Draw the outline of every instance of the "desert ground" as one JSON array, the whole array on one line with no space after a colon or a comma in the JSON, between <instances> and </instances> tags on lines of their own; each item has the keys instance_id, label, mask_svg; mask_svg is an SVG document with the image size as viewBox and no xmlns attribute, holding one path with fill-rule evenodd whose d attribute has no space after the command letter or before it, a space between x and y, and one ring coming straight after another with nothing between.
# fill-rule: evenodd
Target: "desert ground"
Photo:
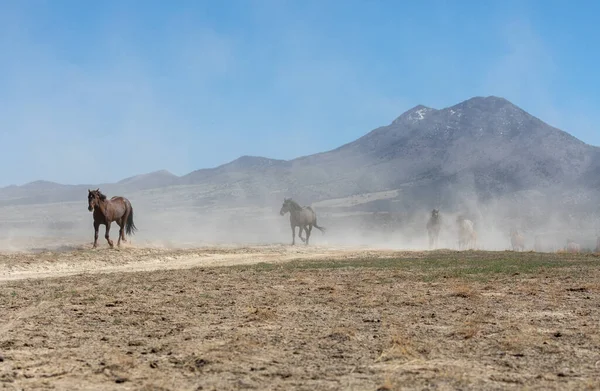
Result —
<instances>
[{"instance_id":1,"label":"desert ground","mask_svg":"<svg viewBox=\"0 0 600 391\"><path fill-rule=\"evenodd\" d=\"M0 253L0 385L1 389L116 390L381 390L528 389L555 390L600 388L600 258L593 254L569 254L499 251L406 251L340 247L272 245L238 246L211 246L183 249L126 247L110 250L104 244L97 249L86 246L66 246L60 249Z\"/></svg>"}]
</instances>

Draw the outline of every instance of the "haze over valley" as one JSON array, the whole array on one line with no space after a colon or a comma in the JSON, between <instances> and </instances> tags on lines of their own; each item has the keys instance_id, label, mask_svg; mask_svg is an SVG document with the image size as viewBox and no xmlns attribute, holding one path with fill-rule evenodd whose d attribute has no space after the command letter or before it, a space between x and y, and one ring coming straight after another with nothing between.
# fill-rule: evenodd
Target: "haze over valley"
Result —
<instances>
[{"instance_id":1,"label":"haze over valley","mask_svg":"<svg viewBox=\"0 0 600 391\"><path fill-rule=\"evenodd\" d=\"M360 138L332 150L288 160L277 160L266 157L244 156L216 168L203 168L179 177L165 170L125 178L117 183L59 184L42 180L18 186L0 188L0 227L4 249L19 249L49 246L61 242L78 243L92 241L92 218L86 208L87 188L100 188L107 196L124 195L132 201L138 230L135 243L164 246L216 243L286 243L291 241L288 217L281 217L278 212L284 197L291 197L302 205L312 205L327 233L315 233L312 240L315 244L366 245L396 248L426 248L425 224L432 208L439 208L447 226L441 237L441 246L456 248L454 217L461 213L475 222L481 249L504 249L509 247L508 232L514 226L527 234L528 248L533 248L534 235L560 235L553 241L554 251L568 237L590 248L594 248L600 210L600 148L586 144L564 131L551 126L500 96L472 97L448 108L433 108L419 105L403 113L386 125L373 129Z\"/></svg>"}]
</instances>

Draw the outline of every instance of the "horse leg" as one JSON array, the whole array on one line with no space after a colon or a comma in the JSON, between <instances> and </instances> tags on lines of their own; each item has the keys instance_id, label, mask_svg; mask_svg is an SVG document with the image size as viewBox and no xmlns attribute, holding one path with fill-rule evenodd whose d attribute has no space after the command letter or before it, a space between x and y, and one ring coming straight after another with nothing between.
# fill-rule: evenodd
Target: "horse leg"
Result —
<instances>
[{"instance_id":1,"label":"horse leg","mask_svg":"<svg viewBox=\"0 0 600 391\"><path fill-rule=\"evenodd\" d=\"M302 241L302 242L306 243L306 240L303 238L302 233L304 229L305 231L305 226L301 226L303 225L299 226L299 237Z\"/></svg>"},{"instance_id":2,"label":"horse leg","mask_svg":"<svg viewBox=\"0 0 600 391\"><path fill-rule=\"evenodd\" d=\"M118 237L117 246L120 247L122 238L123 238L124 224L122 224L122 221L118 221L117 223L120 228L119 231Z\"/></svg>"},{"instance_id":3,"label":"horse leg","mask_svg":"<svg viewBox=\"0 0 600 391\"><path fill-rule=\"evenodd\" d=\"M123 242L127 242L126 235L125 237L125 232L127 221L131 212L131 211L126 212L122 218L121 233Z\"/></svg>"},{"instance_id":4,"label":"horse leg","mask_svg":"<svg viewBox=\"0 0 600 391\"><path fill-rule=\"evenodd\" d=\"M295 245L295 226L293 225L291 225L292 233L292 245Z\"/></svg>"},{"instance_id":5,"label":"horse leg","mask_svg":"<svg viewBox=\"0 0 600 391\"><path fill-rule=\"evenodd\" d=\"M120 228L119 232L119 236L117 244L118 247L120 247L121 243L121 241L126 242L125 236L125 232L126 218L124 217L118 221L118 224Z\"/></svg>"},{"instance_id":6,"label":"horse leg","mask_svg":"<svg viewBox=\"0 0 600 391\"><path fill-rule=\"evenodd\" d=\"M97 246L97 242L99 234L99 228L100 224L95 221L94 222L93 224L94 228L94 239L93 248L96 248Z\"/></svg>"},{"instance_id":7,"label":"horse leg","mask_svg":"<svg viewBox=\"0 0 600 391\"><path fill-rule=\"evenodd\" d=\"M307 245L309 244L309 240L311 233L312 229L312 225L309 224L306 228L305 226L306 238L305 244Z\"/></svg>"},{"instance_id":8,"label":"horse leg","mask_svg":"<svg viewBox=\"0 0 600 391\"><path fill-rule=\"evenodd\" d=\"M107 222L106 225L105 237L110 247L112 248L114 247L113 242L110 238L109 236L110 232L111 222Z\"/></svg>"}]
</instances>

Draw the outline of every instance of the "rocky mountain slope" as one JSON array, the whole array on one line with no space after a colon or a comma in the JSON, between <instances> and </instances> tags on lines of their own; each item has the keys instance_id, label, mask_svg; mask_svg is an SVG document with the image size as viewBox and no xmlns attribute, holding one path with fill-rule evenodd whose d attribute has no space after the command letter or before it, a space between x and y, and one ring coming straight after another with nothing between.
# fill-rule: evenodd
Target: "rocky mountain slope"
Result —
<instances>
[{"instance_id":1,"label":"rocky mountain slope","mask_svg":"<svg viewBox=\"0 0 600 391\"><path fill-rule=\"evenodd\" d=\"M197 170L181 177L161 171L125 179L117 183L74 186L39 181L22 186L12 186L0 189L0 205L34 204L85 199L85 192L88 187L100 187L109 194L149 191L174 194L172 201L191 199L198 205L204 202L231 202L261 205L276 203L285 196L292 196L305 203L398 189L394 200L377 200L363 207L374 211L414 207L415 203L429 206L452 205L463 199L487 200L528 191L546 192L582 190L587 201L593 201L595 192L600 192L600 148L588 145L565 132L551 126L502 98L490 96L473 98L448 108L438 110L420 105L404 113L387 126L375 129L359 139L333 150L287 161L247 156L215 168Z\"/></svg>"}]
</instances>

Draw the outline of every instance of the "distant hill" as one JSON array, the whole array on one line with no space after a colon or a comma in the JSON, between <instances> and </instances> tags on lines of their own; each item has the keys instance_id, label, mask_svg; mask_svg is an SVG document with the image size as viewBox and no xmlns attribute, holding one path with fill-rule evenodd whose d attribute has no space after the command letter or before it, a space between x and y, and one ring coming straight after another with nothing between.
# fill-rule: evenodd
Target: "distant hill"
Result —
<instances>
[{"instance_id":1,"label":"distant hill","mask_svg":"<svg viewBox=\"0 0 600 391\"><path fill-rule=\"evenodd\" d=\"M164 187L175 185L179 183L180 178L166 170L161 170L150 173L139 175L121 180L116 184L125 186L139 190L146 189Z\"/></svg>"},{"instance_id":2,"label":"distant hill","mask_svg":"<svg viewBox=\"0 0 600 391\"><path fill-rule=\"evenodd\" d=\"M441 110L419 105L399 116L388 125L377 128L358 139L333 150L287 161L245 156L215 168L201 169L180 177L164 170L128 178L114 184L72 186L40 181L20 186L0 188L0 204L7 205L68 201L85 199L86 187L100 187L108 194L137 192L158 189L176 194L172 200L193 200L194 204L228 202L252 205L278 204L284 196L292 196L306 203L370 193L398 190L392 198L363 203L354 207L372 211L414 208L419 205L429 208L435 205L455 206L465 199L483 201L520 194L556 194L560 192L573 193L574 189L585 195L582 202L590 203L599 199L600 189L600 148L588 145L565 132L547 124L503 98L491 96L473 98Z\"/></svg>"}]
</instances>

